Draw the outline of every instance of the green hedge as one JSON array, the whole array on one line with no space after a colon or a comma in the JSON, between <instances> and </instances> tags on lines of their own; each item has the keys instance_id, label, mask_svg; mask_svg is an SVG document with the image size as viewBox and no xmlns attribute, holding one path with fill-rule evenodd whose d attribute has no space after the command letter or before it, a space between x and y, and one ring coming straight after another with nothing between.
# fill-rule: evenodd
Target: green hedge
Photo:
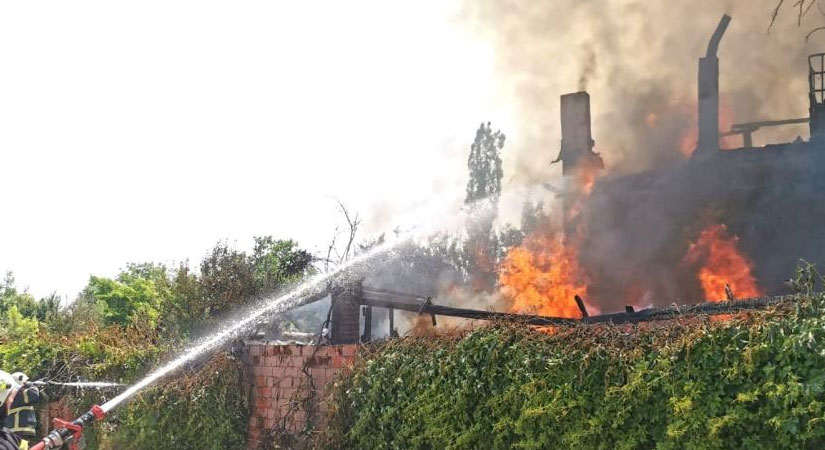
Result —
<instances>
[{"instance_id":1,"label":"green hedge","mask_svg":"<svg viewBox=\"0 0 825 450\"><path fill-rule=\"evenodd\" d=\"M523 327L496 325L453 336L412 338L384 344L360 361L350 376L337 382L327 446L350 449L560 449L825 449L825 319L820 309L821 295L805 295L797 306L717 322L704 318L676 321L658 325L578 327L558 329L552 335Z\"/></svg>"},{"instance_id":2,"label":"green hedge","mask_svg":"<svg viewBox=\"0 0 825 450\"><path fill-rule=\"evenodd\" d=\"M115 413L109 422L100 425L111 429L105 434L98 429L96 446L101 449L136 450L176 450L187 449L210 450L245 450L249 416L248 397L243 385L243 367L241 362L224 352L214 356L194 373L146 390Z\"/></svg>"}]
</instances>

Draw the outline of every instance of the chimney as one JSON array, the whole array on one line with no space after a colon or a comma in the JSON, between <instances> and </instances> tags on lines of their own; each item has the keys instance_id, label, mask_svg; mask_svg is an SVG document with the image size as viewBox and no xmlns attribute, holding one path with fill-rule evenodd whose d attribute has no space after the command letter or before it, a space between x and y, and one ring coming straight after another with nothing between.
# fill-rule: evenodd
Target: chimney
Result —
<instances>
[{"instance_id":1,"label":"chimney","mask_svg":"<svg viewBox=\"0 0 825 450\"><path fill-rule=\"evenodd\" d=\"M587 92L582 91L561 96L561 128L562 134L561 149L557 159L553 163L562 161L562 174L564 178L575 181L565 183L564 195L563 200L564 236L573 236L576 225L574 218L575 205L579 204L583 191L582 179L594 176L596 171L604 168L603 160L597 153L593 152L594 142L592 138L591 129L590 98Z\"/></svg>"},{"instance_id":2,"label":"chimney","mask_svg":"<svg viewBox=\"0 0 825 450\"><path fill-rule=\"evenodd\" d=\"M574 175L579 167L595 164L599 169L603 168L603 163L601 157L593 151L594 143L591 132L590 98L587 92L582 91L561 96L561 127L562 135L561 150L558 157L553 163L562 161L562 172L564 176Z\"/></svg>"},{"instance_id":3,"label":"chimney","mask_svg":"<svg viewBox=\"0 0 825 450\"><path fill-rule=\"evenodd\" d=\"M719 62L716 55L720 41L731 19L729 15L723 15L708 44L706 55L699 59L698 82L698 145L696 154L706 154L719 148Z\"/></svg>"}]
</instances>

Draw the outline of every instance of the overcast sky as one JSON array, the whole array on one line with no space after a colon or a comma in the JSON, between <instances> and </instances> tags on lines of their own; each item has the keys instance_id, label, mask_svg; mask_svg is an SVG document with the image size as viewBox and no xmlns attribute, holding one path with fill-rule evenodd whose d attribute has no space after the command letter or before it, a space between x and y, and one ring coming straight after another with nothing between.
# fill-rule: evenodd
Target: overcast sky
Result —
<instances>
[{"instance_id":1,"label":"overcast sky","mask_svg":"<svg viewBox=\"0 0 825 450\"><path fill-rule=\"evenodd\" d=\"M392 226L396 214L428 204L460 201L466 179L466 157L475 129L481 120L507 121L509 116L497 90L491 47L468 34L454 19L456 5L444 0L401 2L174 1L131 2L93 1L3 2L0 15L0 270L14 270L19 284L39 296L55 291L72 299L92 274L113 276L126 262L198 260L221 238L249 249L253 234L292 238L314 251L327 243L337 220L334 197L361 212L371 233Z\"/></svg>"}]
</instances>

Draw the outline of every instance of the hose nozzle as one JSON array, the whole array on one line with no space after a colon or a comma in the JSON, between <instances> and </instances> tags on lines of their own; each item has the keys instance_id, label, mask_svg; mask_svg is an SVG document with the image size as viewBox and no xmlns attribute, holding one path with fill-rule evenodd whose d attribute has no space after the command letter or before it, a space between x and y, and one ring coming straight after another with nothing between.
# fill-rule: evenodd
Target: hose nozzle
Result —
<instances>
[{"instance_id":1,"label":"hose nozzle","mask_svg":"<svg viewBox=\"0 0 825 450\"><path fill-rule=\"evenodd\" d=\"M84 426L95 421L105 418L105 411L98 405L94 405L91 409L73 421L69 422L58 418L54 418L54 429L40 442L29 449L32 450L43 450L60 448L63 444L68 444L69 450L78 450L77 444L82 435Z\"/></svg>"}]
</instances>

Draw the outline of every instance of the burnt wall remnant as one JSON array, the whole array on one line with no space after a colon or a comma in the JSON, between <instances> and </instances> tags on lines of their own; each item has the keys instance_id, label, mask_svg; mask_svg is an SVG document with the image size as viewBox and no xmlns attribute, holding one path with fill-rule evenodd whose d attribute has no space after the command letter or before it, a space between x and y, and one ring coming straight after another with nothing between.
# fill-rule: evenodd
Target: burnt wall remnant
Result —
<instances>
[{"instance_id":1,"label":"burnt wall remnant","mask_svg":"<svg viewBox=\"0 0 825 450\"><path fill-rule=\"evenodd\" d=\"M699 59L698 72L698 147L694 155L700 156L712 151L719 149L719 61L716 55L721 40L731 20L731 16L723 15L708 44L706 55Z\"/></svg>"},{"instance_id":2,"label":"burnt wall remnant","mask_svg":"<svg viewBox=\"0 0 825 450\"><path fill-rule=\"evenodd\" d=\"M825 184L825 53L808 57L810 117L737 123L729 130L719 130L718 60L716 52L731 17L723 16L709 43L706 55L699 60L698 145L691 158L637 174L600 177L583 209L581 220L588 224L587 238L582 244L580 255L587 272L600 281L593 285L591 295L601 299L622 298L625 291L642 292L645 306L663 306L671 302L688 303L703 296L694 274L684 269L687 247L703 228L712 223L724 224L753 263L753 273L765 295L776 295L788 292L783 280L790 276L800 259L825 264L825 236L820 222L825 215L825 203L820 200ZM750 135L761 127L806 123L810 124L810 139L806 141L799 137L793 142L754 147ZM736 149L719 149L719 135L742 134L744 147ZM601 304L603 311L621 310L622 303Z\"/></svg>"}]
</instances>

